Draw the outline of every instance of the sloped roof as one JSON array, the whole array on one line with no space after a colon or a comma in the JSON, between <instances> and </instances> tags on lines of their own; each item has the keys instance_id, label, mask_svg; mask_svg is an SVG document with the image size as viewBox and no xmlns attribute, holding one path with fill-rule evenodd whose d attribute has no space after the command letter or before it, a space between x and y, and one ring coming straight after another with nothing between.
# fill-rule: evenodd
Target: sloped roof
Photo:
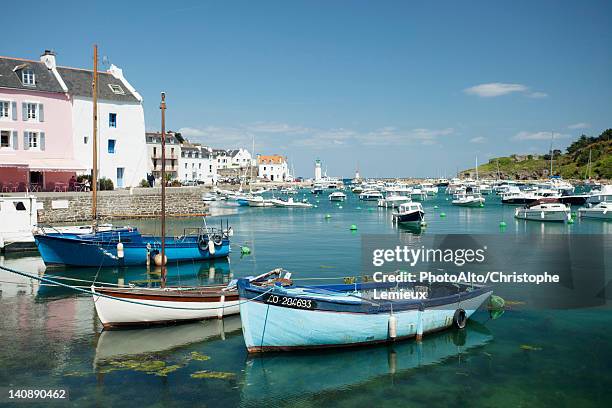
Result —
<instances>
[{"instance_id":1,"label":"sloped roof","mask_svg":"<svg viewBox=\"0 0 612 408\"><path fill-rule=\"evenodd\" d=\"M63 93L63 90L52 71L47 68L45 64L41 62L16 58L0 57L0 88L24 89L38 91ZM21 81L21 69L29 68L35 73L35 85L24 85ZM20 68L15 70L16 66Z\"/></svg>"},{"instance_id":2,"label":"sloped roof","mask_svg":"<svg viewBox=\"0 0 612 408\"><path fill-rule=\"evenodd\" d=\"M106 72L98 72L98 99L105 100L127 102L132 102L139 103L138 99L134 96L121 80ZM57 68L71 95L85 97L92 97L92 93L93 71L89 70L65 67L59 67ZM124 94L118 94L112 91L110 85L120 86Z\"/></svg>"}]
</instances>

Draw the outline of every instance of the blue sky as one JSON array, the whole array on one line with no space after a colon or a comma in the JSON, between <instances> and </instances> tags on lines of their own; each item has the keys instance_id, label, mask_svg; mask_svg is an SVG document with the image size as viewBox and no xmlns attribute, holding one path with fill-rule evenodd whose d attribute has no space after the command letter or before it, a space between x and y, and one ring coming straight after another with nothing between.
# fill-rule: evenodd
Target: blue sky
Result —
<instances>
[{"instance_id":1,"label":"blue sky","mask_svg":"<svg viewBox=\"0 0 612 408\"><path fill-rule=\"evenodd\" d=\"M143 96L147 129L159 129L159 91L167 92L169 128L182 130L189 139L218 147L250 147L254 136L258 153L288 155L299 175L311 176L313 159L321 157L330 175L351 176L358 164L364 176L448 176L479 161L500 155L548 151L551 130L556 132L555 146L563 148L581 133L596 135L612 125L612 25L612 2L606 1L247 1L212 1L134 2L108 0L104 2L44 2L28 6L27 18L17 18L15 13L3 13L0 18L4 34L0 55L36 59L46 47L57 51L59 65L91 67L91 44L98 43L101 55L122 68L126 76Z\"/></svg>"}]
</instances>

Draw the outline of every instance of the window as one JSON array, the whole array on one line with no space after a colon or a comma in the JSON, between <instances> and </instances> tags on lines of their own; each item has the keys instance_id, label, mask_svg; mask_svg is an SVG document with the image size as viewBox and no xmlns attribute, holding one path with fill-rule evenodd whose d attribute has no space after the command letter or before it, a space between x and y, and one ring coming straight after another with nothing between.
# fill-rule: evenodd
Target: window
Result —
<instances>
[{"instance_id":1,"label":"window","mask_svg":"<svg viewBox=\"0 0 612 408\"><path fill-rule=\"evenodd\" d=\"M19 201L13 203L17 211L26 211L26 208L23 202Z\"/></svg>"},{"instance_id":2,"label":"window","mask_svg":"<svg viewBox=\"0 0 612 408\"><path fill-rule=\"evenodd\" d=\"M37 116L38 104L34 103L27 103L26 106L27 116L25 117L29 120L31 119L33 120L37 119Z\"/></svg>"},{"instance_id":3,"label":"window","mask_svg":"<svg viewBox=\"0 0 612 408\"><path fill-rule=\"evenodd\" d=\"M38 133L36 132L29 132L29 138L28 136L29 144L29 148L37 148L38 146Z\"/></svg>"},{"instance_id":4,"label":"window","mask_svg":"<svg viewBox=\"0 0 612 408\"><path fill-rule=\"evenodd\" d=\"M10 131L1 131L0 134L0 147L10 147Z\"/></svg>"},{"instance_id":5,"label":"window","mask_svg":"<svg viewBox=\"0 0 612 408\"><path fill-rule=\"evenodd\" d=\"M109 113L109 127L114 128L118 127L117 126L117 114L115 113Z\"/></svg>"},{"instance_id":6,"label":"window","mask_svg":"<svg viewBox=\"0 0 612 408\"><path fill-rule=\"evenodd\" d=\"M115 150L116 140L112 139L109 139L108 142L108 153L110 154L114 154L115 152Z\"/></svg>"},{"instance_id":7,"label":"window","mask_svg":"<svg viewBox=\"0 0 612 408\"><path fill-rule=\"evenodd\" d=\"M32 69L25 69L23 70L22 71L22 83L25 85L35 86L35 75Z\"/></svg>"},{"instance_id":8,"label":"window","mask_svg":"<svg viewBox=\"0 0 612 408\"><path fill-rule=\"evenodd\" d=\"M9 116L9 102L5 101L0 101L0 118L8 118Z\"/></svg>"},{"instance_id":9,"label":"window","mask_svg":"<svg viewBox=\"0 0 612 408\"><path fill-rule=\"evenodd\" d=\"M189 164L185 163L185 167L187 170L188 165Z\"/></svg>"},{"instance_id":10,"label":"window","mask_svg":"<svg viewBox=\"0 0 612 408\"><path fill-rule=\"evenodd\" d=\"M116 84L110 84L108 85L112 92L119 95L124 95L125 93L121 86Z\"/></svg>"},{"instance_id":11,"label":"window","mask_svg":"<svg viewBox=\"0 0 612 408\"><path fill-rule=\"evenodd\" d=\"M84 136L83 139L84 144L88 144L88 136Z\"/></svg>"}]
</instances>

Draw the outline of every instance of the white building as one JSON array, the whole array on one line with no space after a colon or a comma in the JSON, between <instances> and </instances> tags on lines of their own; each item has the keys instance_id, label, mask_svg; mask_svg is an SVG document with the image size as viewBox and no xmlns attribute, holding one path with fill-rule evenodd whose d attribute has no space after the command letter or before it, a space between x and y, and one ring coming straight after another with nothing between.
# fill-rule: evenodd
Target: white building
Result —
<instances>
[{"instance_id":1,"label":"white building","mask_svg":"<svg viewBox=\"0 0 612 408\"><path fill-rule=\"evenodd\" d=\"M319 181L322 179L322 175L321 162L318 158L315 162L315 172L314 181Z\"/></svg>"},{"instance_id":2,"label":"white building","mask_svg":"<svg viewBox=\"0 0 612 408\"><path fill-rule=\"evenodd\" d=\"M112 65L107 72L99 72L98 81L98 157L99 176L111 179L116 188L136 186L146 177L148 166L148 157L145 139L145 122L141 96L127 81L118 67ZM78 162L90 171L92 167L92 147L93 109L92 92L93 72L89 70L63 67L56 67L66 87L72 104L72 123L75 158ZM55 56L47 56L47 64L55 65Z\"/></svg>"},{"instance_id":3,"label":"white building","mask_svg":"<svg viewBox=\"0 0 612 408\"><path fill-rule=\"evenodd\" d=\"M288 175L289 175L287 161L285 157L278 155L257 155L258 171L258 178L259 178L271 181L287 181Z\"/></svg>"},{"instance_id":4,"label":"white building","mask_svg":"<svg viewBox=\"0 0 612 408\"><path fill-rule=\"evenodd\" d=\"M165 169L167 176L171 179L180 179L181 174L179 172L180 169L179 160L182 154L181 149L181 143L185 142L180 134L167 130L165 140ZM147 132L146 136L147 168L148 172L152 173L157 183L161 181L162 154L161 145L161 132Z\"/></svg>"},{"instance_id":5,"label":"white building","mask_svg":"<svg viewBox=\"0 0 612 408\"><path fill-rule=\"evenodd\" d=\"M239 149L231 149L227 150L221 149L212 149L212 154L216 160L216 164L218 169L231 169L229 168L238 169L245 168L251 166L253 160L250 152L245 149L241 148Z\"/></svg>"},{"instance_id":6,"label":"white building","mask_svg":"<svg viewBox=\"0 0 612 408\"><path fill-rule=\"evenodd\" d=\"M192 144L186 141L181 146L181 156L178 163L180 180L184 182L192 181L199 182L209 185L217 184L217 169L216 160L213 160L212 153L212 149L198 144Z\"/></svg>"}]
</instances>

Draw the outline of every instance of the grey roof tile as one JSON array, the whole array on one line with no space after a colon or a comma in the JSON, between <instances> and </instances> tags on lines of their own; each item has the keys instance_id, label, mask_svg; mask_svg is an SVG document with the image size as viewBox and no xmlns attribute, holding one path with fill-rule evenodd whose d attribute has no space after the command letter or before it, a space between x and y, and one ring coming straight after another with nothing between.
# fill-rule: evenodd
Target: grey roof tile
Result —
<instances>
[{"instance_id":1,"label":"grey roof tile","mask_svg":"<svg viewBox=\"0 0 612 408\"><path fill-rule=\"evenodd\" d=\"M109 73L103 72L98 72L98 99L103 100L130 102L139 102L138 100L121 81ZM68 89L70 94L83 97L92 97L92 93L93 71L88 70L64 67L58 67L58 70ZM108 85L119 85L125 94L115 94Z\"/></svg>"},{"instance_id":2,"label":"grey roof tile","mask_svg":"<svg viewBox=\"0 0 612 408\"><path fill-rule=\"evenodd\" d=\"M39 91L63 93L61 86L52 71L47 68L45 64L41 62L21 59L16 58L0 57L0 87L16 89L23 89ZM14 72L14 68L22 65L34 71L35 77L35 86L24 85L21 81L20 71Z\"/></svg>"}]
</instances>

